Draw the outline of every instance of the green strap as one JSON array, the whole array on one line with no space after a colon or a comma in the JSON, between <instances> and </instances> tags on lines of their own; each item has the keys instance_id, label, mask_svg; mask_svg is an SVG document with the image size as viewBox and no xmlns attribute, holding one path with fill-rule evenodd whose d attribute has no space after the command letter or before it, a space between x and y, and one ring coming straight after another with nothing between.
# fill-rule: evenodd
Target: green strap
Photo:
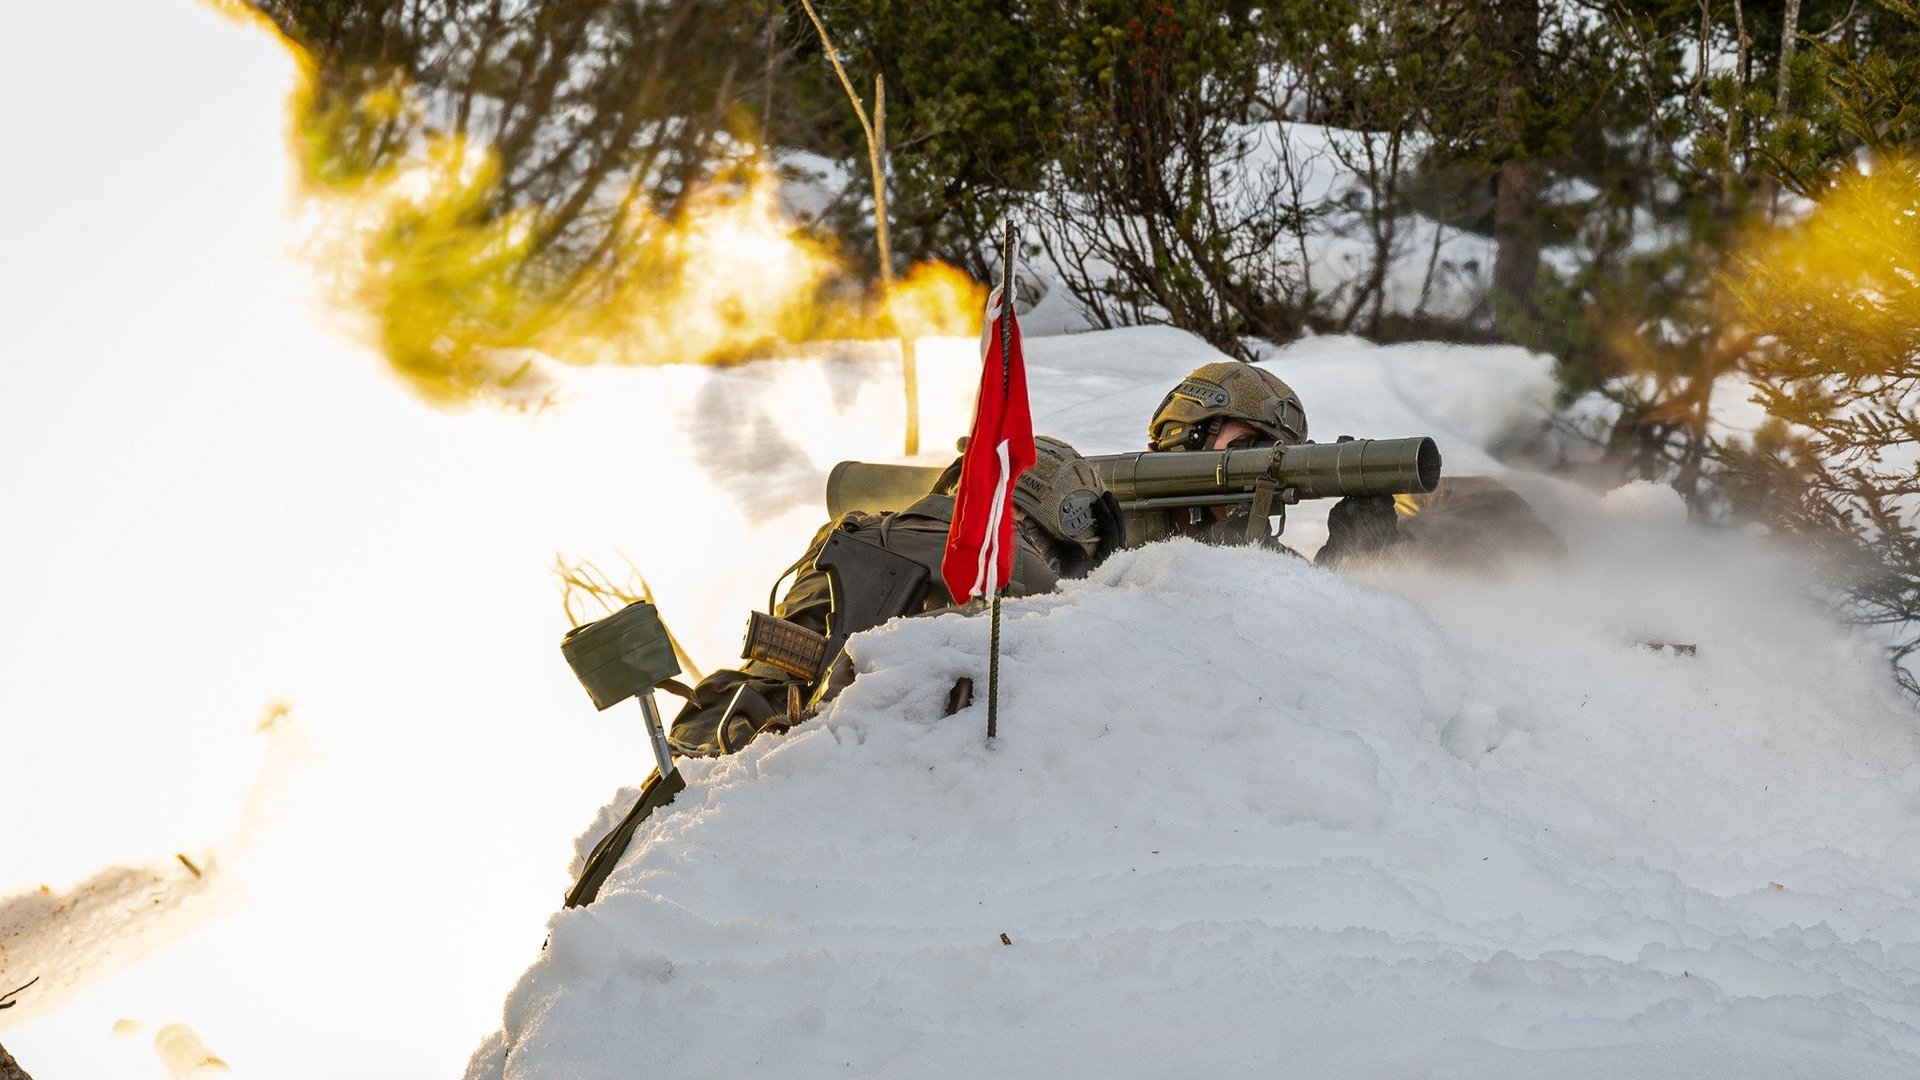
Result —
<instances>
[{"instance_id":1,"label":"green strap","mask_svg":"<svg viewBox=\"0 0 1920 1080\"><path fill-rule=\"evenodd\" d=\"M626 851L637 828L657 809L668 804L687 785L677 769L663 778L656 768L650 775L643 788L639 799L623 820L598 843L585 861L579 878L565 896L565 906L569 908L592 904L602 886Z\"/></svg>"}]
</instances>

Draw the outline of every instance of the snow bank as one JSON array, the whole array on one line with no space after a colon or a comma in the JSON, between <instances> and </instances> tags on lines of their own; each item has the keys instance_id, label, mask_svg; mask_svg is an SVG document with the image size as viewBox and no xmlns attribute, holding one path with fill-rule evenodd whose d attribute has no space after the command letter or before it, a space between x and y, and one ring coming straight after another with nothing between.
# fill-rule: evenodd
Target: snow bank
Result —
<instances>
[{"instance_id":1,"label":"snow bank","mask_svg":"<svg viewBox=\"0 0 1920 1080\"><path fill-rule=\"evenodd\" d=\"M643 831L596 905L556 915L549 946L507 999L504 1028L475 1055L469 1079L624 1076L643 1066L664 1075L953 1076L1373 1075L1388 1069L1442 1076L1911 1076L1920 1064L1920 911L1920 769L1913 724L1872 651L1768 587L1768 565L1604 506L1567 499L1583 570L1485 585L1403 573L1355 583L1279 555L1174 542L1120 555L1089 580L1006 609L1001 739L985 746L981 706L941 719L947 685L984 669L984 621L953 615L896 623L860 641L860 679L822 719L726 760L689 763L690 789Z\"/></svg>"},{"instance_id":2,"label":"snow bank","mask_svg":"<svg viewBox=\"0 0 1920 1080\"><path fill-rule=\"evenodd\" d=\"M1319 436L1436 434L1454 473L1497 472L1529 496L1570 543L1571 567L1485 583L1390 569L1341 578L1281 556L1175 542L1125 554L1060 594L1008 606L1002 739L986 748L979 710L938 717L951 679L983 672L984 626L956 615L895 624L860 642L861 680L820 720L727 761L689 763L690 790L646 828L596 906L555 916L547 948L508 998L501 1029L474 1054L469 1079L622 1076L643 1061L667 1075L1175 1075L1370 1074L1389 1069L1458 1076L1907 1076L1920 1064L1920 1013L1911 990L1920 960L1920 769L1911 711L1889 686L1879 654L1795 597L1791 556L1689 532L1662 491L1630 487L1605 499L1498 465L1495 452L1539 433L1553 403L1549 361L1518 349L1393 348L1328 337L1269 351L1264 363L1300 388ZM1219 355L1177 330L1146 328L1029 341L1037 426L1095 452L1138 447L1149 412L1178 375ZM1325 505L1296 508L1288 538L1311 551Z\"/></svg>"},{"instance_id":3,"label":"snow bank","mask_svg":"<svg viewBox=\"0 0 1920 1080\"><path fill-rule=\"evenodd\" d=\"M1060 594L1007 605L999 742L985 747L981 706L940 719L951 678L983 672L986 625L957 615L892 624L860 642L858 683L820 720L726 760L688 763L689 791L643 831L598 904L556 915L549 947L507 999L504 1030L477 1052L467 1077L625 1076L640 1063L680 1077L776 1070L785 1076L975 1076L1369 1074L1395 1069L1438 1075L1910 1076L1920 1064L1920 912L1920 742L1875 653L1789 598L1779 564L1683 534L1643 491L1601 501L1567 494L1552 509L1574 540L1578 570L1487 584L1401 572L1354 583L1282 556L1175 542L1124 554Z\"/></svg>"}]
</instances>

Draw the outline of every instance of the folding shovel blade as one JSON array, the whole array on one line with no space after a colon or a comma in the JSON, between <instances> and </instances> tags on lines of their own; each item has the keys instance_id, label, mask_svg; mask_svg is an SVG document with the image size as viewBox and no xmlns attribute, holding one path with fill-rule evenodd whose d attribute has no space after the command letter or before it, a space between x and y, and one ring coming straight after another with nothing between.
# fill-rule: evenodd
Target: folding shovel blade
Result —
<instances>
[{"instance_id":1,"label":"folding shovel blade","mask_svg":"<svg viewBox=\"0 0 1920 1080\"><path fill-rule=\"evenodd\" d=\"M604 710L679 674L681 670L664 626L653 604L638 601L607 617L571 629L560 643L563 655L598 709Z\"/></svg>"}]
</instances>

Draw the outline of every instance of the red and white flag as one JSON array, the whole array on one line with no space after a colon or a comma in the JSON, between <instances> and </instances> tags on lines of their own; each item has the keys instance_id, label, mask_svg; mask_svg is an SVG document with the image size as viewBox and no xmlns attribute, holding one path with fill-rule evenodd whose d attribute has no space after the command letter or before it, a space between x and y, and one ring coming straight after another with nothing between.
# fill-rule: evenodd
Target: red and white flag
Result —
<instances>
[{"instance_id":1,"label":"red and white flag","mask_svg":"<svg viewBox=\"0 0 1920 1080\"><path fill-rule=\"evenodd\" d=\"M987 303L982 377L956 496L956 506L941 567L943 580L956 604L981 596L991 598L1007 585L1014 559L1012 491L1016 478L1037 460L1019 332L1011 304L1000 304L1001 290L995 288Z\"/></svg>"}]
</instances>

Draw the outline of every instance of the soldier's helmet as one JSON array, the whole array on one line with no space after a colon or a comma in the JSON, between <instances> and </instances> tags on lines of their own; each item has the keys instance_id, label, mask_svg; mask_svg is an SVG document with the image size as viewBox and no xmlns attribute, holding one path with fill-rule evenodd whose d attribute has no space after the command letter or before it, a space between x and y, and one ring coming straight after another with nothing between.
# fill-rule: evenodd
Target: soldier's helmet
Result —
<instances>
[{"instance_id":1,"label":"soldier's helmet","mask_svg":"<svg viewBox=\"0 0 1920 1080\"><path fill-rule=\"evenodd\" d=\"M1235 419L1245 422L1267 439L1287 445L1306 441L1308 430L1306 415L1298 395L1277 375L1239 360L1205 364L1191 373L1167 394L1149 422L1148 448L1158 451L1207 449L1226 420Z\"/></svg>"},{"instance_id":2,"label":"soldier's helmet","mask_svg":"<svg viewBox=\"0 0 1920 1080\"><path fill-rule=\"evenodd\" d=\"M1105 535L1113 525L1103 521L1105 505L1114 501L1093 466L1070 445L1053 437L1035 436L1036 462L1016 480L1012 497L1015 506L1048 536L1077 546L1085 557L1104 556L1111 547L1118 546L1119 538Z\"/></svg>"},{"instance_id":3,"label":"soldier's helmet","mask_svg":"<svg viewBox=\"0 0 1920 1080\"><path fill-rule=\"evenodd\" d=\"M1124 519L1121 507L1092 464L1066 442L1040 434L1035 437L1036 461L1015 482L1011 500L1024 517L1015 527L1022 540L1044 555L1058 573L1066 577L1084 576L1114 551L1125 546ZM956 459L933 485L934 493L953 494L959 481L962 459Z\"/></svg>"}]
</instances>

